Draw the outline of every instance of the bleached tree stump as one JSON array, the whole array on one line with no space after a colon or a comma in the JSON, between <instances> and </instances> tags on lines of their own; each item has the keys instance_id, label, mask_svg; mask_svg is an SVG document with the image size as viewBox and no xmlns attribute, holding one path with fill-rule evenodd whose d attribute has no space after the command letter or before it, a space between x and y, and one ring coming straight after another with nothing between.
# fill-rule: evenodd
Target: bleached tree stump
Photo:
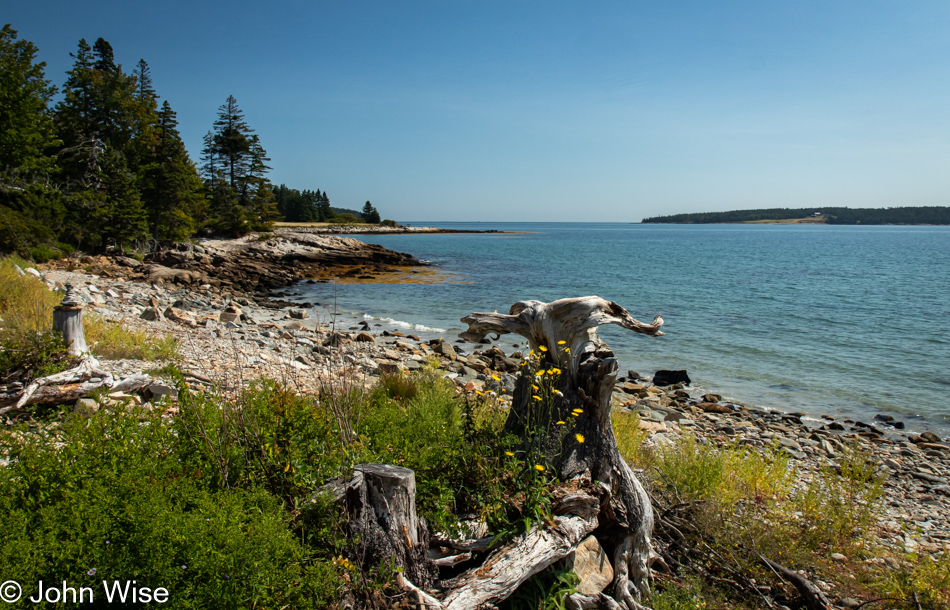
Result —
<instances>
[{"instance_id":1,"label":"bleached tree stump","mask_svg":"<svg viewBox=\"0 0 950 610\"><path fill-rule=\"evenodd\" d=\"M67 291L61 304L54 308L53 317L53 329L63 334L70 355L79 356L89 351L84 336L82 317L83 311L83 303L74 292L72 283L66 283Z\"/></svg>"},{"instance_id":2,"label":"bleached tree stump","mask_svg":"<svg viewBox=\"0 0 950 610\"><path fill-rule=\"evenodd\" d=\"M347 484L345 493L347 508L351 516L348 526L350 535L358 542L357 557L364 569L375 567L393 561L411 581L423 587L431 586L436 571L435 567L427 557L428 545L428 530L424 521L417 515L415 505L415 476L412 470L396 466L381 464L364 464L354 467L354 475Z\"/></svg>"},{"instance_id":3,"label":"bleached tree stump","mask_svg":"<svg viewBox=\"0 0 950 610\"><path fill-rule=\"evenodd\" d=\"M654 523L652 507L644 489L619 453L610 420L611 397L619 366L609 348L596 334L597 326L614 323L635 332L658 337L663 321L659 315L649 324L636 321L622 306L596 296L557 300L553 302L523 301L513 304L508 315L495 313L473 313L461 319L470 327L459 336L470 342L479 342L487 335L513 333L526 337L532 350L543 357L543 366L557 367L563 371L559 378L559 395L552 399L560 420L571 420L571 411L581 408L583 415L575 419L574 433L583 435L584 441L562 440L562 431L552 417L549 428L540 432L552 441L542 446L557 448L558 453L547 456L557 465L559 475L564 481L586 475L606 486L609 497L601 505L596 536L613 561L615 577L610 592L615 600L630 610L640 607L636 600L648 592L650 542ZM506 425L507 431L526 436L525 421L538 421L529 414L540 404L533 398L532 380L523 375L518 381Z\"/></svg>"}]
</instances>

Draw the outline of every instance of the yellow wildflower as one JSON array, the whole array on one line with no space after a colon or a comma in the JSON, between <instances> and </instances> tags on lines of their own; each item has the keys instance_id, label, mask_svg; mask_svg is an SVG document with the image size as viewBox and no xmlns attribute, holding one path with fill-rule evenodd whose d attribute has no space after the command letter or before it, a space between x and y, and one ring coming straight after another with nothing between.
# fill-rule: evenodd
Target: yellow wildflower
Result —
<instances>
[{"instance_id":1,"label":"yellow wildflower","mask_svg":"<svg viewBox=\"0 0 950 610\"><path fill-rule=\"evenodd\" d=\"M543 352L544 352L548 351L546 346L542 345L540 347L539 345L539 350Z\"/></svg>"},{"instance_id":2,"label":"yellow wildflower","mask_svg":"<svg viewBox=\"0 0 950 610\"><path fill-rule=\"evenodd\" d=\"M498 376L492 375L491 378L496 381L500 381L500 378Z\"/></svg>"},{"instance_id":3,"label":"yellow wildflower","mask_svg":"<svg viewBox=\"0 0 950 610\"><path fill-rule=\"evenodd\" d=\"M562 420L560 420L556 422L556 425L565 425L566 422Z\"/></svg>"},{"instance_id":4,"label":"yellow wildflower","mask_svg":"<svg viewBox=\"0 0 950 610\"><path fill-rule=\"evenodd\" d=\"M534 395L532 396L535 400L540 401L543 399L541 397L537 395Z\"/></svg>"},{"instance_id":5,"label":"yellow wildflower","mask_svg":"<svg viewBox=\"0 0 950 610\"><path fill-rule=\"evenodd\" d=\"M580 443L584 443L585 439L585 438L581 433L580 435L579 433L575 435L575 437L579 444Z\"/></svg>"},{"instance_id":6,"label":"yellow wildflower","mask_svg":"<svg viewBox=\"0 0 950 610\"><path fill-rule=\"evenodd\" d=\"M545 469L546 468L542 465L535 465L535 469L540 472L543 472Z\"/></svg>"},{"instance_id":7,"label":"yellow wildflower","mask_svg":"<svg viewBox=\"0 0 950 610\"><path fill-rule=\"evenodd\" d=\"M558 345L565 345L566 343L566 341L564 340L560 340L559 342L558 340Z\"/></svg>"},{"instance_id":8,"label":"yellow wildflower","mask_svg":"<svg viewBox=\"0 0 950 610\"><path fill-rule=\"evenodd\" d=\"M514 455L514 453L510 451L506 451L505 454L510 457L513 457Z\"/></svg>"},{"instance_id":9,"label":"yellow wildflower","mask_svg":"<svg viewBox=\"0 0 950 610\"><path fill-rule=\"evenodd\" d=\"M564 352L566 353L570 352L570 348L564 348Z\"/></svg>"}]
</instances>

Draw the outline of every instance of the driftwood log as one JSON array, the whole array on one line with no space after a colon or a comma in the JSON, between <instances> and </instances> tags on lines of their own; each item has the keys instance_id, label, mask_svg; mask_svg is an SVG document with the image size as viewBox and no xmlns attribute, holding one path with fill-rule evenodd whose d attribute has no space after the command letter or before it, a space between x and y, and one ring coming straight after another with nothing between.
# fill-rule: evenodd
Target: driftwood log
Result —
<instances>
[{"instance_id":1,"label":"driftwood log","mask_svg":"<svg viewBox=\"0 0 950 610\"><path fill-rule=\"evenodd\" d=\"M649 324L637 321L620 305L596 296L557 300L553 302L523 301L514 304L508 315L495 313L473 313L461 319L470 327L459 336L470 342L478 342L490 334L514 333L526 338L532 350L543 357L542 366L555 366L562 370L554 406L561 420L569 420L574 409L581 409L584 416L576 418L574 432L583 435L584 442L570 443L552 457L562 481L588 477L600 484L606 493L600 503L596 536L605 550L613 559L614 581L608 592L619 605L634 610L640 607L637 599L648 593L650 544L654 522L652 506L644 489L619 453L610 420L611 396L619 366L609 348L596 334L597 326L614 323L634 332L659 337L663 320L659 315ZM525 422L532 421L529 411L539 404L533 398L532 380L523 375L518 381L506 425L508 431L525 436ZM555 440L548 446L560 446L561 432L552 420L548 429L541 432ZM577 598L578 605L585 606L595 600ZM602 607L611 607L611 603L605 599L595 601ZM584 536L571 540L575 546ZM509 579L519 578L518 574L508 574ZM449 602L460 597L446 597Z\"/></svg>"}]
</instances>

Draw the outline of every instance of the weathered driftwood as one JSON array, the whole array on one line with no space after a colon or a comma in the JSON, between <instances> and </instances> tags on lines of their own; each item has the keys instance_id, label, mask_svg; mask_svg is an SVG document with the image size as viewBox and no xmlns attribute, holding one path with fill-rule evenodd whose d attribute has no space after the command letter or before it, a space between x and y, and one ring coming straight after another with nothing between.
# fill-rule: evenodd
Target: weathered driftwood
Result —
<instances>
[{"instance_id":1,"label":"weathered driftwood","mask_svg":"<svg viewBox=\"0 0 950 610\"><path fill-rule=\"evenodd\" d=\"M23 392L17 402L13 405L0 409L0 415L16 410L28 405L44 403L52 400L62 402L68 402L70 398L57 398L56 391L47 388L52 388L74 386L60 392L64 396L73 396L81 387L82 391L89 392L107 383L111 385L113 379L111 374L99 369L99 363L95 358L86 355L76 367L60 373L34 380ZM84 394L74 395L73 400L80 397ZM89 379L98 379L98 381L89 383ZM43 392L38 392L41 388L45 388Z\"/></svg>"},{"instance_id":2,"label":"weathered driftwood","mask_svg":"<svg viewBox=\"0 0 950 610\"><path fill-rule=\"evenodd\" d=\"M533 527L529 532L510 541L493 551L481 566L472 569L450 581L442 582L446 591L440 604L448 610L472 610L492 605L507 598L526 580L566 556L597 527L600 504L599 499L585 492L575 492L563 498L554 509L554 526Z\"/></svg>"},{"instance_id":3,"label":"weathered driftwood","mask_svg":"<svg viewBox=\"0 0 950 610\"><path fill-rule=\"evenodd\" d=\"M786 567L760 555L760 560L778 575L782 578L792 583L800 593L806 605L809 610L829 610L834 607L823 592L815 585L811 581Z\"/></svg>"},{"instance_id":4,"label":"weathered driftwood","mask_svg":"<svg viewBox=\"0 0 950 610\"><path fill-rule=\"evenodd\" d=\"M102 388L107 388L112 392L134 392L146 387L153 381L150 376L143 373L133 375L117 382L112 374L99 368L98 360L87 354L76 367L53 375L34 380L22 393L15 404L0 408L0 415L31 405L42 404L58 404L72 402Z\"/></svg>"},{"instance_id":5,"label":"weathered driftwood","mask_svg":"<svg viewBox=\"0 0 950 610\"><path fill-rule=\"evenodd\" d=\"M476 343L489 334L515 333L528 339L531 349L545 359L542 366L556 366L564 372L559 379L559 395L553 398L556 417L550 419L571 420L570 413L580 408L584 416L576 418L573 432L583 435L584 441L563 443L562 431L553 420L542 434L553 440L545 446L558 447L558 454L549 456L557 463L559 476L566 481L586 474L603 485L607 497L602 504L597 537L608 554L612 554L615 577L611 592L614 599L632 610L640 606L635 599L648 592L650 541L653 529L653 511L647 494L619 453L610 420L611 396L619 367L612 353L596 334L596 328L603 324L616 324L635 332L655 336L661 335L662 318L658 315L649 325L634 319L623 307L599 297L592 296L559 300L550 303L523 301L512 305L509 315L494 313L473 313L462 319L470 328L459 336ZM529 416L539 403L533 398L532 380L524 375L517 383L505 430L523 436L539 432L526 430L526 422L538 420Z\"/></svg>"},{"instance_id":6,"label":"weathered driftwood","mask_svg":"<svg viewBox=\"0 0 950 610\"><path fill-rule=\"evenodd\" d=\"M53 329L63 334L70 355L78 356L89 351L84 336L82 316L83 312L83 303L74 292L72 283L66 283L67 291L61 304L54 308L53 317Z\"/></svg>"},{"instance_id":7,"label":"weathered driftwood","mask_svg":"<svg viewBox=\"0 0 950 610\"><path fill-rule=\"evenodd\" d=\"M428 544L428 531L423 520L417 515L415 507L415 476L413 471L402 467L380 464L363 464L354 467L354 475L346 485L345 494L347 509L351 516L348 526L351 537L358 541L357 558L361 565L367 568L394 561L408 578L424 587L431 586L436 569L427 556Z\"/></svg>"}]
</instances>

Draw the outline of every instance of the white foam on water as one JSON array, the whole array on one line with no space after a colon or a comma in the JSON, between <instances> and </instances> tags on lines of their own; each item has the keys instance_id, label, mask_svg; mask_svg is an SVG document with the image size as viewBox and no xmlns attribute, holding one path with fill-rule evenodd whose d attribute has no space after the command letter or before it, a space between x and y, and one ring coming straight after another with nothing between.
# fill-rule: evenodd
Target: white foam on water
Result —
<instances>
[{"instance_id":1,"label":"white foam on water","mask_svg":"<svg viewBox=\"0 0 950 610\"><path fill-rule=\"evenodd\" d=\"M387 317L379 316L375 316L368 314L364 314L363 317L365 319L378 321L398 327L402 328L427 332L443 333L447 331L441 328L431 327L421 324L406 322Z\"/></svg>"}]
</instances>

